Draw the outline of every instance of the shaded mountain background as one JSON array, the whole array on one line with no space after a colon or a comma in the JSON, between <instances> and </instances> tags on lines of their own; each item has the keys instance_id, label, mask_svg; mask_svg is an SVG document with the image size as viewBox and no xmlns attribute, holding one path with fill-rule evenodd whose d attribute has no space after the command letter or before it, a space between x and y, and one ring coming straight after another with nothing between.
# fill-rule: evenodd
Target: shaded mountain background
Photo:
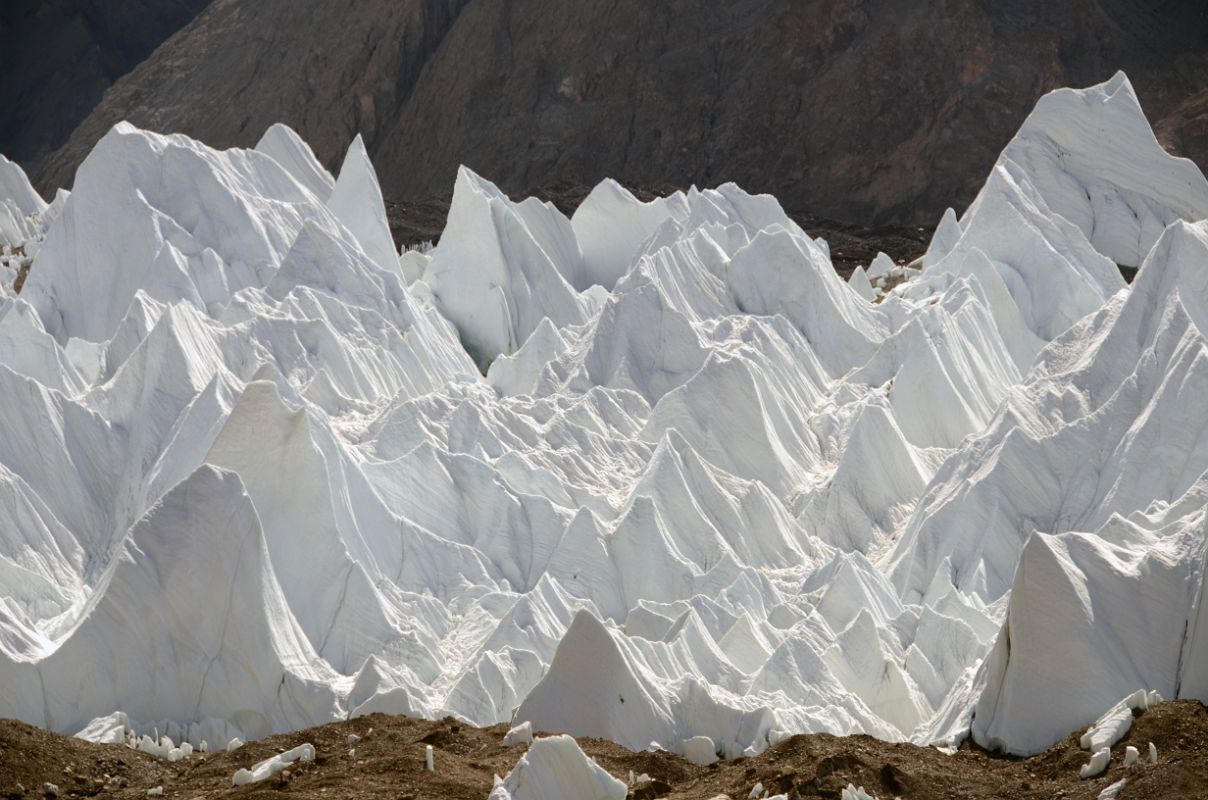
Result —
<instances>
[{"instance_id":1,"label":"shaded mountain background","mask_svg":"<svg viewBox=\"0 0 1208 800\"><path fill-rule=\"evenodd\" d=\"M1096 83L1125 68L1165 145L1204 164L1208 162L1208 4L1198 0L838 0L668 0L217 0L115 83L55 152L39 160L8 123L0 147L28 161L43 192L70 183L75 167L110 126L124 118L148 129L182 131L217 146L252 145L271 122L284 120L306 137L325 164L336 167L351 136L363 132L388 197L403 201L448 195L459 163L465 163L514 194L559 185L589 185L607 175L637 185L738 182L749 190L775 192L787 207L857 224L932 223L947 205L964 206L1039 95L1056 86ZM30 101L28 112L51 133L68 117ZM45 68L61 83L73 71L95 72L88 60ZM141 19L140 2L94 3ZM56 29L47 35L53 43L68 35ZM94 4L56 0L78 10Z\"/></svg>"},{"instance_id":2,"label":"shaded mountain background","mask_svg":"<svg viewBox=\"0 0 1208 800\"><path fill-rule=\"evenodd\" d=\"M30 168L63 143L84 117L97 106L105 89L138 64L171 35L195 17L211 0L4 0L0 5L0 152Z\"/></svg>"}]
</instances>

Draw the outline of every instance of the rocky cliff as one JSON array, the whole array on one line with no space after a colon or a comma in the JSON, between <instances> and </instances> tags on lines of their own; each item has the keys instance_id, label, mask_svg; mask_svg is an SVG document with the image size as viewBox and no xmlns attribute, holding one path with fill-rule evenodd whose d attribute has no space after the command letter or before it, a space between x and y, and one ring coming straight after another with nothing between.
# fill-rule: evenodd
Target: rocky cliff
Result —
<instances>
[{"instance_id":1,"label":"rocky cliff","mask_svg":"<svg viewBox=\"0 0 1208 800\"><path fill-rule=\"evenodd\" d=\"M590 184L608 174L630 183L711 184L734 179L749 189L776 193L787 206L862 224L933 222L947 205L963 206L1037 97L1054 86L1092 84L1122 67L1129 73L1165 144L1205 164L1208 157L1208 9L1200 2L1177 0L1018 0L810 0L784 1L505 0L219 0L111 88L62 148L42 163L37 180L43 190L70 183L74 168L102 134L120 118L160 130L179 130L219 145L252 145L270 123L282 120L299 130L328 165L335 166L351 136L362 132L390 197L407 200L447 193L462 162L516 193L557 184Z\"/></svg>"},{"instance_id":2,"label":"rocky cliff","mask_svg":"<svg viewBox=\"0 0 1208 800\"><path fill-rule=\"evenodd\" d=\"M0 50L3 65L0 74L0 151L30 167L61 145L85 116L97 105L107 87L147 57L158 46L198 14L210 0L6 0L0 7Z\"/></svg>"}]
</instances>

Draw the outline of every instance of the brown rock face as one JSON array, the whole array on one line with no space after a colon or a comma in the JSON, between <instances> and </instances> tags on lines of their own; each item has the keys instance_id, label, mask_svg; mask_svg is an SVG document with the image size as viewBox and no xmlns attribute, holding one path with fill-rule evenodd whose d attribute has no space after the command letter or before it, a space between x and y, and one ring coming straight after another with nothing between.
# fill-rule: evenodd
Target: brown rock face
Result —
<instances>
[{"instance_id":1,"label":"brown rock face","mask_svg":"<svg viewBox=\"0 0 1208 800\"><path fill-rule=\"evenodd\" d=\"M282 119L297 129L332 167L355 132L363 132L388 196L408 201L447 193L462 162L516 193L559 184L590 184L607 175L639 185L738 182L750 190L774 192L788 207L862 224L933 222L947 205L964 206L1037 97L1055 86L1097 83L1121 67L1129 73L1165 144L1208 163L1208 6L1197 0L817 0L670 0L658 3L641 0L219 0L118 83L37 175L42 189L66 183L97 138L122 117L152 129L183 131L219 146L253 144L268 125Z\"/></svg>"},{"instance_id":2,"label":"brown rock face","mask_svg":"<svg viewBox=\"0 0 1208 800\"><path fill-rule=\"evenodd\" d=\"M195 16L210 0L5 0L0 5L0 133L0 152L31 167L60 145L100 100L104 89L147 57L156 47Z\"/></svg>"},{"instance_id":3,"label":"brown rock face","mask_svg":"<svg viewBox=\"0 0 1208 800\"><path fill-rule=\"evenodd\" d=\"M113 124L125 118L145 128L162 131L181 131L218 147L254 145L268 125L283 120L301 133L329 166L337 167L352 136L361 132L371 153L379 152L383 132L401 115L409 94L466 0L217 0L199 17L116 84L60 150L43 164L37 181L43 189L68 184L78 163Z\"/></svg>"}]
</instances>

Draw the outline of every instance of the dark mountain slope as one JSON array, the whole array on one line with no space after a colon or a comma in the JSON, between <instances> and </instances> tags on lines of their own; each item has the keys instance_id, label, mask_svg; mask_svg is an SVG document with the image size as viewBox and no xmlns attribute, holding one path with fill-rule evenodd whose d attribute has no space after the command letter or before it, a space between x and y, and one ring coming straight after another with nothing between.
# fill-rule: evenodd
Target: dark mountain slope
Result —
<instances>
[{"instance_id":1,"label":"dark mountain slope","mask_svg":"<svg viewBox=\"0 0 1208 800\"><path fill-rule=\"evenodd\" d=\"M154 49L198 14L210 0L3 0L0 11L0 151L30 167L62 144L85 116L99 103L105 88L145 59Z\"/></svg>"},{"instance_id":2,"label":"dark mountain slope","mask_svg":"<svg viewBox=\"0 0 1208 800\"><path fill-rule=\"evenodd\" d=\"M1118 67L1127 70L1166 142L1205 164L1205 105L1188 99L1208 89L1208 6L1194 0L1013 0L739 0L722 4L707 0L579 0L565 3L546 0L305 0L220 0L118 83L38 175L42 189L67 182L92 143L120 118L160 130L180 130L218 145L251 145L269 123L282 119L297 128L329 165L336 165L353 133L364 132L389 197L407 200L448 193L458 163L466 163L516 193L557 184L590 184L606 175L642 185L739 182L749 189L775 192L788 206L854 223L933 222L945 206L967 204L997 154L1040 94L1059 85L1084 85L1108 78Z\"/></svg>"}]
</instances>

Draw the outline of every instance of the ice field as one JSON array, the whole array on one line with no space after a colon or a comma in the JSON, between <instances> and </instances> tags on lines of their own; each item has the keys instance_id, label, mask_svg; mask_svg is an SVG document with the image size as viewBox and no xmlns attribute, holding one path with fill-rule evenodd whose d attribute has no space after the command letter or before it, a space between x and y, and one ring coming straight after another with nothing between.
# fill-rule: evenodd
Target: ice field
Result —
<instances>
[{"instance_id":1,"label":"ice field","mask_svg":"<svg viewBox=\"0 0 1208 800\"><path fill-rule=\"evenodd\" d=\"M290 128L273 126L254 150L215 150L185 137L114 126L49 206L12 161L0 166L0 715L67 733L120 738L124 727L194 743L253 738L376 711L605 737L635 750L656 746L705 760L758 752L794 732L868 733L883 739L952 744L966 738L1019 755L1040 751L1139 690L1208 701L1208 613L1203 604L1208 537L1208 182L1196 166L1161 149L1123 73L1100 86L1045 95L1005 150L967 211L945 215L923 259L907 267L882 257L845 283L832 268L827 245L791 221L774 198L727 185L641 202L613 180L600 183L570 219L536 198L515 203L483 177L461 169L443 237L432 252L395 251L373 165L358 137L334 179ZM547 762L613 796L625 787L575 757L573 740L549 740L496 793L509 798ZM1116 265L1141 267L1130 287ZM525 796L568 792L552 783Z\"/></svg>"}]
</instances>

